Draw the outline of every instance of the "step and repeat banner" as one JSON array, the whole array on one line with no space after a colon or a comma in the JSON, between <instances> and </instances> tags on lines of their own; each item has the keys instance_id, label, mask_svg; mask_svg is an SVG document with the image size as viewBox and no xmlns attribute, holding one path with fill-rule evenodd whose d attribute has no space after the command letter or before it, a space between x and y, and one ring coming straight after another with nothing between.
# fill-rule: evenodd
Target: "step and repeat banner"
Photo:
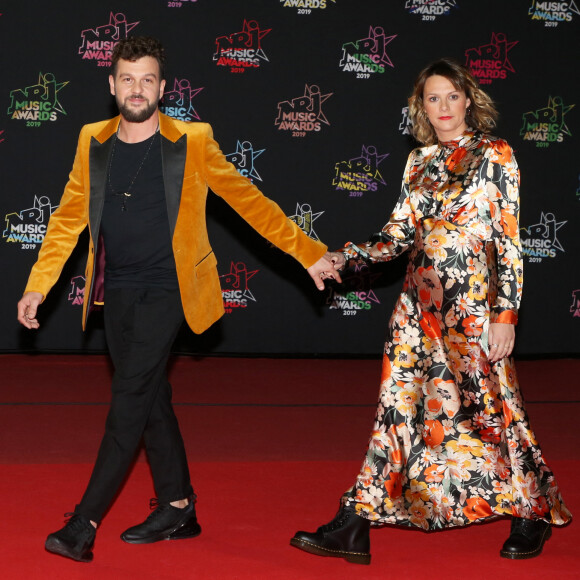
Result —
<instances>
[{"instance_id":1,"label":"step and repeat banner","mask_svg":"<svg viewBox=\"0 0 580 580\"><path fill-rule=\"evenodd\" d=\"M416 75L430 61L447 55L466 63L497 103L501 116L496 132L514 147L522 175L520 226L525 256L524 289L516 352L521 356L577 354L580 350L580 157L577 152L580 117L580 9L576 1L496 0L119 0L74 2L59 0L7 0L0 5L0 53L2 84L0 91L0 212L3 221L1 245L0 351L104 351L102 316L93 315L86 333L80 331L87 239L85 234L39 314L42 327L36 334L16 324L16 305L43 240L50 215L57 207L72 164L80 126L117 114L108 86L110 52L118 40L135 34L159 37L167 51L166 92L160 108L168 115L191 122L209 122L225 156L310 236L336 249L348 241L362 242L382 227L398 197L406 157L415 144L410 134L406 103ZM401 286L407 258L347 273L344 284L318 292L304 270L294 260L269 245L215 195L210 195L207 211L211 240L218 258L226 316L202 337L184 328L175 345L175 352L312 355L379 355L388 319Z\"/></svg>"}]
</instances>

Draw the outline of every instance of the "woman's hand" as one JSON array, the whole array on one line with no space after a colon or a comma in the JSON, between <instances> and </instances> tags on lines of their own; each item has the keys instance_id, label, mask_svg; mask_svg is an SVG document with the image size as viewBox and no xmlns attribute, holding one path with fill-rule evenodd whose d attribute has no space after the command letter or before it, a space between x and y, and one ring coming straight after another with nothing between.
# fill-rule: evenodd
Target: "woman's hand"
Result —
<instances>
[{"instance_id":1,"label":"woman's hand","mask_svg":"<svg viewBox=\"0 0 580 580\"><path fill-rule=\"evenodd\" d=\"M496 362L511 355L515 341L515 326L511 324L499 323L491 323L489 327L488 341L489 343L489 360L492 362Z\"/></svg>"}]
</instances>

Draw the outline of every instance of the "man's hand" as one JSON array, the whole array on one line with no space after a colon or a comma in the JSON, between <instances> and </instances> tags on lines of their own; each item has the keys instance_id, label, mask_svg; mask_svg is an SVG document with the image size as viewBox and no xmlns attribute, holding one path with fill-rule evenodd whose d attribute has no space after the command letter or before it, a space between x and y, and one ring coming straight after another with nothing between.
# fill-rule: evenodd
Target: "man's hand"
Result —
<instances>
[{"instance_id":1,"label":"man's hand","mask_svg":"<svg viewBox=\"0 0 580 580\"><path fill-rule=\"evenodd\" d=\"M334 278L337 282L341 283L341 278L337 270L336 262L338 254L328 252L315 263L307 269L308 272L314 281L318 289L322 291L325 287L324 282L325 279Z\"/></svg>"},{"instance_id":2,"label":"man's hand","mask_svg":"<svg viewBox=\"0 0 580 580\"><path fill-rule=\"evenodd\" d=\"M36 318L38 306L40 305L44 297L43 295L37 292L26 292L18 303L17 307L18 309L18 321L24 326L29 329L38 329L40 326Z\"/></svg>"},{"instance_id":3,"label":"man's hand","mask_svg":"<svg viewBox=\"0 0 580 580\"><path fill-rule=\"evenodd\" d=\"M499 323L490 323L489 328L488 340L489 342L489 360L492 362L496 362L511 355L514 346L515 338L515 328L513 324Z\"/></svg>"}]
</instances>

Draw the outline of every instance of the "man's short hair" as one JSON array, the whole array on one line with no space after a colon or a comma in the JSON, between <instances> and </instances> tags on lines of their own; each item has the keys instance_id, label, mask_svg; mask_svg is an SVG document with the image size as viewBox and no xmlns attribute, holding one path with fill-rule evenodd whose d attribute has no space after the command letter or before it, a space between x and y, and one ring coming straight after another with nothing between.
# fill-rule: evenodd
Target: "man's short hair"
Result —
<instances>
[{"instance_id":1,"label":"man's short hair","mask_svg":"<svg viewBox=\"0 0 580 580\"><path fill-rule=\"evenodd\" d=\"M145 36L133 36L119 41L115 46L112 53L111 62L111 73L114 78L116 76L118 61L121 59L133 62L143 57L149 56L154 58L158 61L160 72L160 80L164 79L165 56L162 44L156 38Z\"/></svg>"}]
</instances>

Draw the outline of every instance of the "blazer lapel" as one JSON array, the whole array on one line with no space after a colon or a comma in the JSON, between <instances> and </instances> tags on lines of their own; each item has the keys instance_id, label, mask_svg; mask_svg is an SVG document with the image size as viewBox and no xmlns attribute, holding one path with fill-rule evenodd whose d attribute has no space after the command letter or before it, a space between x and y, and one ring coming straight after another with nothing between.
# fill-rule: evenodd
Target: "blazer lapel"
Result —
<instances>
[{"instance_id":1,"label":"blazer lapel","mask_svg":"<svg viewBox=\"0 0 580 580\"><path fill-rule=\"evenodd\" d=\"M173 237L178 215L181 198L187 150L187 137L184 133L178 140L174 142L167 138L162 134L161 144L162 148L162 154L163 174L169 224L171 237Z\"/></svg>"},{"instance_id":2,"label":"blazer lapel","mask_svg":"<svg viewBox=\"0 0 580 580\"><path fill-rule=\"evenodd\" d=\"M159 116L160 132L162 137L161 142L163 171L165 192L170 230L171 238L173 236L177 220L181 197L187 151L187 135L179 130L171 117L159 112Z\"/></svg>"},{"instance_id":3,"label":"blazer lapel","mask_svg":"<svg viewBox=\"0 0 580 580\"><path fill-rule=\"evenodd\" d=\"M98 236L105 195L108 166L110 156L113 142L113 138L108 139L102 143L94 137L91 137L89 156L90 180L89 215L89 222L91 231L93 236Z\"/></svg>"}]
</instances>

